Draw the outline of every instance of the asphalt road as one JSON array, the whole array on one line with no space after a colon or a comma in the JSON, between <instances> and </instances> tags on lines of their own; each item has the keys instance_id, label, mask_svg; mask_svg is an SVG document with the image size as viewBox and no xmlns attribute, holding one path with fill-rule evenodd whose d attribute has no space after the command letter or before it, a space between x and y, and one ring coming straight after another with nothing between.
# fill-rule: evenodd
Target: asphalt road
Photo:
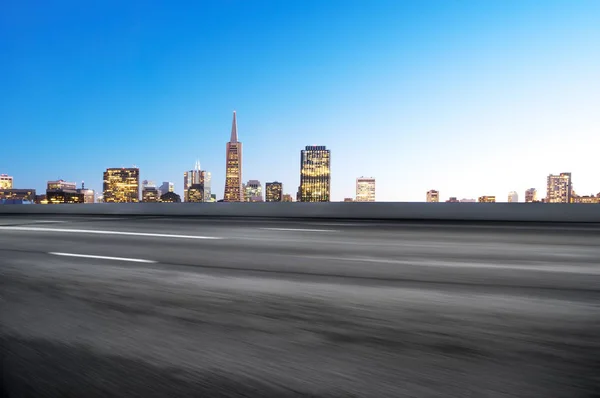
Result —
<instances>
[{"instance_id":1,"label":"asphalt road","mask_svg":"<svg viewBox=\"0 0 600 398\"><path fill-rule=\"evenodd\" d=\"M140 217L96 217L0 216L0 346L3 393L11 397L422 397L481 397L600 398L600 226L571 225L390 223Z\"/></svg>"}]
</instances>

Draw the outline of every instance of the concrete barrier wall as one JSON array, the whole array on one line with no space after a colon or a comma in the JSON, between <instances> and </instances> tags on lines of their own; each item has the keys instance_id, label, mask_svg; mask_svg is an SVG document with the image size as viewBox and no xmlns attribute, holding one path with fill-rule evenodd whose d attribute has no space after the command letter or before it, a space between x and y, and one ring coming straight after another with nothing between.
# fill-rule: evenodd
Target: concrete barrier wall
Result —
<instances>
[{"instance_id":1,"label":"concrete barrier wall","mask_svg":"<svg viewBox=\"0 0 600 398\"><path fill-rule=\"evenodd\" d=\"M98 215L191 216L222 217L261 217L284 218L360 219L411 220L444 220L489 221L552 222L593 222L600 223L600 205L592 204L562 204L460 203L418 203L396 202L357 203L334 202L330 203L167 203L101 204L53 205L0 205L0 215L17 214Z\"/></svg>"}]
</instances>

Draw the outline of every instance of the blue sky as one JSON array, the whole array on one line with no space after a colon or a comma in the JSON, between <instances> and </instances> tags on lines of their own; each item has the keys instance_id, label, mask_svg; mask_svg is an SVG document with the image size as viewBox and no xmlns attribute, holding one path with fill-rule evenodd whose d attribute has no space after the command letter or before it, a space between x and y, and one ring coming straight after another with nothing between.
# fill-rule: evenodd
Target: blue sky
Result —
<instances>
[{"instance_id":1,"label":"blue sky","mask_svg":"<svg viewBox=\"0 0 600 398\"><path fill-rule=\"evenodd\" d=\"M377 200L424 201L426 190L439 189L442 199L496 195L505 202L509 190L517 190L522 201L526 187L544 191L546 175L570 170L578 194L600 193L598 154L600 141L600 1L468 1L464 0L420 1L291 0L287 1L53 1L3 0L0 21L0 172L15 176L15 186L45 190L46 180L63 178L101 191L104 168L139 165L143 179L175 182L176 191L182 192L183 172L192 168L197 158L213 175L213 190L220 199L224 193L225 143L229 139L232 111L237 109L239 136L244 146L243 178L283 182L285 192L295 194L299 181L300 150L307 145L325 145L332 150L332 200L354 196L356 176L377 177Z\"/></svg>"}]
</instances>

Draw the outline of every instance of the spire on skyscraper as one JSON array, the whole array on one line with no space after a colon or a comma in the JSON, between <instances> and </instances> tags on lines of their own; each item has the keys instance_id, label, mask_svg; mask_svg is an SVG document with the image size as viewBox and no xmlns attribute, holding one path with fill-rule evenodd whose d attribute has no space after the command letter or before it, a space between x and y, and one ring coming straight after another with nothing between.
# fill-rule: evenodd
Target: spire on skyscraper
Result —
<instances>
[{"instance_id":1,"label":"spire on skyscraper","mask_svg":"<svg viewBox=\"0 0 600 398\"><path fill-rule=\"evenodd\" d=\"M200 162L201 161L197 160L195 165L195 169L196 171L200 171L201 167Z\"/></svg>"},{"instance_id":2,"label":"spire on skyscraper","mask_svg":"<svg viewBox=\"0 0 600 398\"><path fill-rule=\"evenodd\" d=\"M237 129L236 112L237 111L233 111L233 117L231 135L230 142L234 142L234 143L238 141Z\"/></svg>"}]
</instances>

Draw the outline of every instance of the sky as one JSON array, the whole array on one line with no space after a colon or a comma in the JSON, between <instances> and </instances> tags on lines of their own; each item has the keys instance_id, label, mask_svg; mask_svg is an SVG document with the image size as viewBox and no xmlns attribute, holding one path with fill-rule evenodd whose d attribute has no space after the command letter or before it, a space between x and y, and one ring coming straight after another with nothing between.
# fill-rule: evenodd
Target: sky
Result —
<instances>
[{"instance_id":1,"label":"sky","mask_svg":"<svg viewBox=\"0 0 600 398\"><path fill-rule=\"evenodd\" d=\"M441 200L494 195L502 202L513 189L523 202L525 189L533 187L544 193L547 174L572 171L574 188L578 194L600 193L600 1L460 0L421 1L305 0L125 1L2 0L0 16L0 172L14 176L15 188L34 188L44 193L47 180L85 181L86 187L102 191L102 172L108 167L140 167L141 179L175 182L175 192L182 193L184 171L192 169L197 159L213 176L212 190L222 199L225 173L225 147L230 135L232 112L237 111L239 139L243 144L243 180L283 181L284 192L294 195L299 184L300 152L306 145L325 145L332 153L332 201L354 196L357 176L376 177L378 201L425 201L426 190L439 189Z\"/></svg>"}]
</instances>

